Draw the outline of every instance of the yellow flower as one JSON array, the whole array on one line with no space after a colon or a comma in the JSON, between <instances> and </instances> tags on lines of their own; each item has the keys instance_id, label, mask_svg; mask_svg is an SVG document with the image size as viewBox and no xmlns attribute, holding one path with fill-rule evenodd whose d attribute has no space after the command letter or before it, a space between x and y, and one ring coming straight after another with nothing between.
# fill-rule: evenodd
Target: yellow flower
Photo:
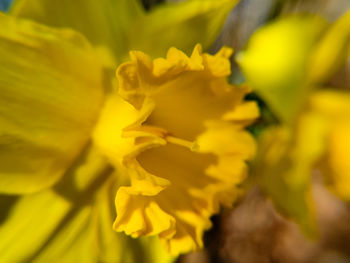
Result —
<instances>
[{"instance_id":1,"label":"yellow flower","mask_svg":"<svg viewBox=\"0 0 350 263\"><path fill-rule=\"evenodd\" d=\"M201 48L198 44L190 57L175 48L169 49L166 59L159 58L152 61L149 56L141 52L130 52L131 61L123 64L118 68L119 93L122 98L115 96L108 99L94 134L94 142L124 174L130 178L131 185L119 188L116 198L117 218L114 224L114 228L134 237L145 235L159 235L168 250L173 254L183 253L202 247L202 236L204 231L210 227L210 216L218 212L219 204L230 206L237 195L237 187L245 177L247 168L245 162L253 157L255 150L254 139L243 129L259 115L255 102L243 102L243 97L249 90L245 87L235 87L228 84L226 78L230 73L230 64L228 59L232 51L225 47L214 56L201 53Z\"/></svg>"},{"instance_id":2,"label":"yellow flower","mask_svg":"<svg viewBox=\"0 0 350 263\"><path fill-rule=\"evenodd\" d=\"M305 101L305 94L309 91L307 80L307 76L309 68L309 58L326 25L322 18L310 15L296 15L282 18L281 18L262 27L253 34L248 42L247 49L240 53L237 59L247 80L255 91L264 99L273 112L280 120L285 122L293 120L299 108Z\"/></svg>"},{"instance_id":3,"label":"yellow flower","mask_svg":"<svg viewBox=\"0 0 350 263\"><path fill-rule=\"evenodd\" d=\"M308 96L317 85L324 83L345 64L350 54L349 47L350 29L350 12L348 11L330 26L323 18L315 15L292 15L278 19L264 26L255 32L250 39L246 50L240 53L237 58L247 80L255 91L264 99L273 112L281 121L291 123L297 115L300 109L307 100Z\"/></svg>"},{"instance_id":4,"label":"yellow flower","mask_svg":"<svg viewBox=\"0 0 350 263\"><path fill-rule=\"evenodd\" d=\"M324 90L316 93L311 97L310 101L312 111L323 121L324 130L322 140L319 144L324 146L323 147L322 157L325 162L321 163L321 168L326 180L332 189L338 196L347 201L350 201L350 135L350 93L331 90Z\"/></svg>"},{"instance_id":5,"label":"yellow flower","mask_svg":"<svg viewBox=\"0 0 350 263\"><path fill-rule=\"evenodd\" d=\"M332 188L338 195L347 200L350 193L349 185L348 160L345 156L350 154L348 145L349 121L348 107L349 103L348 95L329 90L327 83L332 76L344 66L349 57L350 21L350 12L348 11L332 24L328 25L322 18L312 15L293 15L278 19L258 30L251 38L246 50L239 56L240 64L247 80L255 91L264 99L277 118L278 122L275 126L266 130L260 140L259 154L255 164L256 179L281 210L295 219L306 233L313 235L317 232L314 206L313 202L311 184L313 172L322 170L326 180L331 182ZM328 168L321 167L321 163Z\"/></svg>"},{"instance_id":6,"label":"yellow flower","mask_svg":"<svg viewBox=\"0 0 350 263\"><path fill-rule=\"evenodd\" d=\"M256 162L255 172L259 182L283 212L296 219L304 232L312 236L317 235L317 226L315 218L315 209L313 201L311 183L313 175L321 174L324 180L333 192L344 200L350 201L350 169L349 165L350 147L349 133L350 123L350 93L326 89L312 93L308 101L308 105L298 117L293 127L289 127L285 125L278 125L267 130L260 141L258 158Z\"/></svg>"},{"instance_id":7,"label":"yellow flower","mask_svg":"<svg viewBox=\"0 0 350 263\"><path fill-rule=\"evenodd\" d=\"M157 140L164 144L171 141L180 144L184 141L174 137L177 130L159 130L161 136L155 136L153 131L146 136L138 136L135 147L129 147L135 133L146 133L132 129L124 134L131 137L122 139L113 132L119 127L119 132L134 121L143 121L152 110L150 101L154 99L147 94L144 102L134 93L132 105L124 101L115 93L118 88L113 72L126 57L130 48L139 48L154 56L165 53L172 44L188 52L199 40L207 49L216 37L229 11L237 1L233 0L192 0L179 4L166 4L146 14L137 0L99 1L17 0L10 12L12 16L0 13L0 188L1 195L0 262L164 262L172 260L160 250L155 239L132 239L111 229L116 215L114 204L115 193L119 187L118 196L135 191L135 176L140 170L136 160L128 162L128 166L119 160L129 151L142 146L143 140L149 141L153 135L152 147ZM209 215L218 209L214 206L230 198L224 196L228 183L219 187L215 182L202 189L207 182L203 173L203 185L191 192L192 198L185 196L190 209L201 209L198 217L207 228ZM207 137L219 137L216 131L224 129L229 136L234 135L245 138L242 128L246 123L246 113L252 105L236 106L236 112L223 118L240 120L235 131L225 121L211 124L210 133L204 133L197 140L198 146ZM192 70L186 69L188 75L194 74L204 58L208 59L209 66L202 64L209 72L202 71L200 75L204 78L216 70L219 75L223 63L227 70L228 60L198 54L198 60L193 61ZM175 183L157 174L154 181L143 181L136 185L153 194L157 192L160 199ZM175 68L169 61L159 60L155 73L160 76L168 75L164 80L178 79L185 74L180 64L186 61L184 54ZM110 119L111 129L104 129L101 133L102 138L110 138L109 142L100 144L98 130L109 116L109 107L117 110ZM175 241L180 233L181 224L174 221L179 215L168 214L164 209L164 217L173 217L174 229L169 229L168 240L173 232ZM212 202L211 211L197 196L203 192L213 194L206 202ZM223 77L218 79L218 89L228 87ZM199 94L195 101L211 102L204 94ZM189 175L196 174L192 169L195 165L183 168ZM121 225L127 215L121 212L117 217ZM164 220L158 219L157 230L164 229ZM180 246L182 251L194 248L191 243ZM102 146L113 146L117 137L120 148L107 148ZM249 157L246 149L242 153L241 162ZM189 183L196 178L195 183L202 180L192 176L187 178ZM151 208L163 207L160 203L153 202ZM210 173L214 173L221 167L213 165ZM232 159L222 158L222 167ZM163 111L176 115L172 108ZM132 178L132 190L126 186ZM201 242L199 233L195 238L197 243ZM204 151L207 145L201 148L192 150ZM148 230L138 234L153 234ZM130 220L128 227L136 227ZM195 215L197 210L188 210ZM160 159L159 164L168 163ZM202 226L197 231L204 231Z\"/></svg>"}]
</instances>

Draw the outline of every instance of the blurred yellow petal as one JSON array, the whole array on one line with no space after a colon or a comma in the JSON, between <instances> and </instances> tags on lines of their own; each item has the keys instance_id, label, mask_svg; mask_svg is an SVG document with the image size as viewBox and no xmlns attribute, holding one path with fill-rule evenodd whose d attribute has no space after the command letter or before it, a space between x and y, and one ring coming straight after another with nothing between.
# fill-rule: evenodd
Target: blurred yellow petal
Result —
<instances>
[{"instance_id":1,"label":"blurred yellow petal","mask_svg":"<svg viewBox=\"0 0 350 263\"><path fill-rule=\"evenodd\" d=\"M81 35L70 30L56 30L23 20L16 20L4 14L0 14L0 123L0 192L11 193L27 193L37 191L53 184L63 175L86 145L98 116L103 99L102 71L91 47Z\"/></svg>"},{"instance_id":2,"label":"blurred yellow petal","mask_svg":"<svg viewBox=\"0 0 350 263\"><path fill-rule=\"evenodd\" d=\"M161 5L153 10L148 14L137 21L134 26L129 32L130 44L130 49L140 50L149 54L153 57L164 56L169 48L169 47L174 46L186 53L191 53L193 46L197 43L201 43L206 51L211 46L217 37L221 29L230 10L234 7L238 0L189 0L178 3L169 3Z\"/></svg>"},{"instance_id":3,"label":"blurred yellow petal","mask_svg":"<svg viewBox=\"0 0 350 263\"><path fill-rule=\"evenodd\" d=\"M0 258L2 262L26 262L45 242L68 211L70 207L70 203L62 197L50 190L45 190L45 191L20 198L18 202L10 209L9 214L5 221L1 224L0 231L2 237L0 243ZM40 226L39 228L38 222L40 222Z\"/></svg>"},{"instance_id":4,"label":"blurred yellow petal","mask_svg":"<svg viewBox=\"0 0 350 263\"><path fill-rule=\"evenodd\" d=\"M57 27L71 28L80 32L85 35L92 44L96 47L103 47L103 50L108 50L113 55L114 61L120 63L123 56L127 56L128 49L128 44L127 35L131 25L136 18L144 13L138 0L100 0L98 1L92 0L17 0L12 8L11 13L16 16L27 18L50 26Z\"/></svg>"},{"instance_id":5,"label":"blurred yellow petal","mask_svg":"<svg viewBox=\"0 0 350 263\"><path fill-rule=\"evenodd\" d=\"M254 170L260 185L272 200L279 210L296 221L300 226L303 232L312 238L318 234L317 229L314 205L312 200L311 185L311 173L315 159L315 152L313 147L307 148L304 152L302 156L298 156L298 148L302 147L303 139L299 139L299 142L295 142L296 139L286 127L276 127L266 131L260 143L259 151ZM311 137L307 136L308 140Z\"/></svg>"},{"instance_id":6,"label":"blurred yellow petal","mask_svg":"<svg viewBox=\"0 0 350 263\"><path fill-rule=\"evenodd\" d=\"M294 132L294 138L292 138L292 147L289 152L289 154L292 160L291 177L286 179L291 187L297 187L303 185L307 185L310 181L312 171L316 163L322 156L325 149L325 138L327 129L326 124L323 119L319 114L313 112L309 112L302 115L298 120L298 122Z\"/></svg>"},{"instance_id":7,"label":"blurred yellow petal","mask_svg":"<svg viewBox=\"0 0 350 263\"><path fill-rule=\"evenodd\" d=\"M280 19L270 24L263 27L253 34L248 43L247 49L238 55L237 59L247 80L257 92L265 100L272 110L281 120L289 122L294 119L299 108L305 101L306 96L308 92L308 87L305 82L308 66L308 56L325 27L325 23L320 17L300 15Z\"/></svg>"},{"instance_id":8,"label":"blurred yellow petal","mask_svg":"<svg viewBox=\"0 0 350 263\"><path fill-rule=\"evenodd\" d=\"M349 92L345 91L341 91L328 89L324 89L314 93L310 98L310 103L313 110L320 113L327 119L332 122L336 122L340 121L345 120L350 117L350 106L349 102L350 98Z\"/></svg>"},{"instance_id":9,"label":"blurred yellow petal","mask_svg":"<svg viewBox=\"0 0 350 263\"><path fill-rule=\"evenodd\" d=\"M229 120L242 121L242 123L246 123L249 124L257 118L259 117L260 113L258 105L253 101L249 101L251 102L246 102L241 104L236 107L231 111L226 113L223 117L224 120Z\"/></svg>"},{"instance_id":10,"label":"blurred yellow petal","mask_svg":"<svg viewBox=\"0 0 350 263\"><path fill-rule=\"evenodd\" d=\"M190 53L193 46L200 41L206 49L214 42L220 31L230 10L234 7L238 0L221 0L217 1L211 0L191 0L180 3L162 4L146 14L138 0L120 0L116 1L106 0L96 2L92 0L87 1L31 0L16 0L10 13L16 16L32 19L38 22L55 27L70 27L84 34L95 47L105 56L119 63L126 58L128 50L133 49L142 50L154 56L163 56L170 46L175 46Z\"/></svg>"},{"instance_id":11,"label":"blurred yellow petal","mask_svg":"<svg viewBox=\"0 0 350 263\"><path fill-rule=\"evenodd\" d=\"M323 117L325 122L327 123L327 138L326 142L327 150L326 159L328 168L325 174L326 178L334 192L343 199L350 202L350 135L350 96L349 92L342 92L331 90L323 90L313 95L311 101L312 109Z\"/></svg>"},{"instance_id":12,"label":"blurred yellow petal","mask_svg":"<svg viewBox=\"0 0 350 263\"><path fill-rule=\"evenodd\" d=\"M251 121L254 114L244 114L243 99L249 89L245 87L236 87L228 84L226 78L230 73L230 64L227 60L233 51L225 47L215 55L202 54L200 45L196 45L190 57L175 48L169 49L166 58L151 59L148 55L138 51L131 52L131 61L123 64L116 70L119 83L119 93L123 100L117 96L111 96L106 104L94 133L94 143L123 174L129 177L130 185L119 188L116 197L117 218L114 223L114 228L134 237L153 235L158 235L169 252L174 255L199 249L203 246L202 233L211 226L210 216L218 212L220 205L230 206L236 197L238 184L243 180L246 174L245 161L251 159L255 152L255 144L253 139L244 129L247 122L244 115ZM237 109L239 120L223 120L225 113ZM250 111L252 106L245 108Z\"/></svg>"},{"instance_id":13,"label":"blurred yellow petal","mask_svg":"<svg viewBox=\"0 0 350 263\"><path fill-rule=\"evenodd\" d=\"M344 66L346 62L350 55L350 11L348 11L332 25L320 42L317 46L311 58L310 71L309 81L314 83L316 82L320 83L325 81L330 78L333 74L343 66Z\"/></svg>"},{"instance_id":14,"label":"blurred yellow petal","mask_svg":"<svg viewBox=\"0 0 350 263\"><path fill-rule=\"evenodd\" d=\"M330 165L332 170L331 179L334 191L343 199L350 202L350 137L350 120L348 117L348 120L341 124L334 125L332 131L330 135L330 153L329 151Z\"/></svg>"},{"instance_id":15,"label":"blurred yellow petal","mask_svg":"<svg viewBox=\"0 0 350 263\"><path fill-rule=\"evenodd\" d=\"M1 207L4 214L0 226L0 232L2 237L0 241L0 262L56 262L59 258L59 262L119 262L123 263L134 262L171 262L173 259L160 250L158 254L150 255L148 247L156 251L162 248L156 242L150 241L146 249L139 241L118 233L112 230L112 225L115 217L114 198L117 187L124 184L123 177L115 174L105 158L95 148L90 147L57 185L53 188L32 194L10 198L0 195Z\"/></svg>"},{"instance_id":16,"label":"blurred yellow petal","mask_svg":"<svg viewBox=\"0 0 350 263\"><path fill-rule=\"evenodd\" d=\"M66 219L66 224L58 230L55 236L50 238L45 246L35 258L35 262L53 262L57 261L70 263L73 262L118 262L122 263L133 262L141 262L147 259L149 252L140 247L139 241L116 232L111 229L115 215L115 210L112 202L116 187L116 182L112 175L97 191L95 198L85 206L80 207L76 207L70 210L70 216L69 220ZM138 253L134 253L137 248Z\"/></svg>"},{"instance_id":17,"label":"blurred yellow petal","mask_svg":"<svg viewBox=\"0 0 350 263\"><path fill-rule=\"evenodd\" d=\"M102 176L102 183L105 178L104 172L109 170L105 158L101 157L97 158L96 152L92 149L85 152L66 176L53 188L28 195L18 196L18 202L14 203L8 210L7 216L0 226L0 231L2 238L0 244L0 261L7 262L23 262L30 261L39 256L61 231L65 231L65 227L71 223L73 226L82 225L74 231L74 227L69 229L71 233L67 236L66 242L61 243L56 252L59 253L59 248L70 244L78 233L83 232L85 222L88 218L92 208L86 205L88 200L93 197L91 185L98 185L97 177ZM75 180L83 181L87 184L84 187L80 182L79 186L75 184ZM84 194L85 189L89 189L88 193L90 197ZM93 161L91 157L95 157Z\"/></svg>"}]
</instances>

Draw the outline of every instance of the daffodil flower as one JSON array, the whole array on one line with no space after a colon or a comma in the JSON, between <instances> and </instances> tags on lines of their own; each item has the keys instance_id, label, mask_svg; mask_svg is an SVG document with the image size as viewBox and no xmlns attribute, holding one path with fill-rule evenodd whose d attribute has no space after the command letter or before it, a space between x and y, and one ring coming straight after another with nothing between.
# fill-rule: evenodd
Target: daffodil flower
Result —
<instances>
[{"instance_id":1,"label":"daffodil flower","mask_svg":"<svg viewBox=\"0 0 350 263\"><path fill-rule=\"evenodd\" d=\"M175 48L169 49L166 59L160 58L153 60L143 52L130 52L132 60L121 65L117 71L120 97L110 97L102 113L94 134L95 143L114 165L120 168L131 181L131 185L119 188L116 198L117 217L114 223L114 228L134 237L145 235L159 235L170 253L175 254L191 251L202 247L202 233L211 225L209 217L219 211L220 204L230 206L239 191L235 190L246 174L246 161L254 157L255 147L253 138L244 130L245 126L253 121L260 114L255 102L243 102L243 97L250 90L244 87L235 87L228 84L226 78L230 73L230 64L228 59L232 50L224 48L214 56L203 54L198 44L190 57ZM116 115L125 116L117 120Z\"/></svg>"},{"instance_id":2,"label":"daffodil flower","mask_svg":"<svg viewBox=\"0 0 350 263\"><path fill-rule=\"evenodd\" d=\"M254 155L254 141L243 128L259 115L255 103L242 101L249 88L229 86L225 78L230 74L228 58L232 52L225 48L213 56L201 52L200 46L196 46L190 58L171 45L189 53L196 42L201 42L206 49L216 37L228 12L236 2L227 0L215 1L187 1L181 4L167 5L146 13L136 1L84 1L20 0L15 2L10 16L0 13L0 183L1 198L0 260L4 262L164 262L170 258L151 240L133 239L112 230L122 231L134 237L159 235L169 252L176 254L201 248L203 231L210 226L209 217L218 211L220 205L231 205L246 171L246 161ZM131 61L123 64L130 49L139 49L153 56L161 56L169 49L166 59L153 59L138 51L131 52ZM113 74L119 65L116 78Z\"/></svg>"},{"instance_id":3,"label":"daffodil flower","mask_svg":"<svg viewBox=\"0 0 350 263\"><path fill-rule=\"evenodd\" d=\"M279 19L260 29L253 35L247 48L238 58L243 71L248 81L256 92L264 99L278 119L278 124L265 131L260 141L259 152L255 167L258 182L272 198L277 206L286 214L294 218L305 232L311 236L317 235L317 230L311 184L313 174L321 173L333 191L344 200L349 200L350 190L348 182L350 178L348 157L350 153L348 134L350 117L349 110L349 92L328 88L327 81L344 66L349 57L350 21L349 11L332 24L328 24L322 18L311 15L295 15Z\"/></svg>"}]
</instances>

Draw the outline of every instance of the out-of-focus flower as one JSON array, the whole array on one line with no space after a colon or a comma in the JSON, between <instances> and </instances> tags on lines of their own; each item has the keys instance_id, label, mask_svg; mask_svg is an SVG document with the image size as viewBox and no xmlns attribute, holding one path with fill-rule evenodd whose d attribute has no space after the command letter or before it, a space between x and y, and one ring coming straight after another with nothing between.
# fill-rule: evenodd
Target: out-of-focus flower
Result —
<instances>
[{"instance_id":1,"label":"out-of-focus flower","mask_svg":"<svg viewBox=\"0 0 350 263\"><path fill-rule=\"evenodd\" d=\"M123 170L115 170L113 159L90 139L97 123L104 123L109 105L117 96L117 84L113 73L119 64L126 58L129 48L140 48L154 56L165 52L172 44L188 52L196 42L202 42L206 48L214 40L228 12L237 1L187 1L180 4L166 5L146 14L137 1L84 1L20 0L15 2L11 12L15 17L0 13L0 187L1 194L0 259L5 262L35 261L40 262L86 262L153 262L170 260L159 249L155 242L131 239L122 234L115 233L111 228L116 213L113 202L117 188L128 183L129 178L124 176ZM118 112L113 116L111 125L128 125L137 120L141 123L144 119L139 115L141 97L129 105L120 99L116 105L124 110L133 108L138 117ZM223 63L228 66L226 59L215 59L205 55L198 55L198 59L203 56L208 58L208 72L201 74L203 78L210 76L209 68L215 68L220 72ZM182 75L197 74L195 70L182 73L173 71L169 67L169 73ZM215 129L221 129L221 123L213 126L214 131L201 137L216 136ZM163 143L178 139L164 133ZM225 86L223 77L217 81L219 92ZM207 101L206 93L198 94L197 101ZM135 138L135 143L141 145L145 137ZM157 75L170 64L166 60ZM106 130L102 136L112 135L113 130ZM186 166L186 171L190 175L197 173ZM223 197L212 196L217 204ZM115 148L116 152L125 153L124 149ZM154 187L160 192L165 185ZM187 199L188 204L194 204L194 199ZM202 216L207 218L210 214L207 210ZM122 210L118 218L127 216ZM220 167L211 166L212 173ZM197 67L201 64L196 60L193 66ZM179 66L186 61L178 59ZM189 183L196 177L187 177ZM165 178L152 183L168 181ZM22 18L27 18L37 21L32 22ZM164 222L159 218L159 227ZM245 111L236 113L240 117ZM133 136L131 130L126 135ZM194 248L189 243L187 249ZM140 170L135 167L134 174ZM117 139L120 134L114 134ZM193 209L198 206L188 206Z\"/></svg>"},{"instance_id":2,"label":"out-of-focus flower","mask_svg":"<svg viewBox=\"0 0 350 263\"><path fill-rule=\"evenodd\" d=\"M307 107L298 117L296 123L292 128L285 125L281 125L268 129L262 137L260 145L260 153L256 163L256 174L260 183L281 210L297 219L303 230L310 235L314 235L316 229L315 214L311 188L312 174L321 174L327 184L334 193L344 200L349 201L350 190L349 183L349 157L350 152L349 141L349 135L350 116L349 112L350 98L350 93L331 90L316 91L310 96Z\"/></svg>"},{"instance_id":3,"label":"out-of-focus flower","mask_svg":"<svg viewBox=\"0 0 350 263\"><path fill-rule=\"evenodd\" d=\"M202 54L200 46L196 46L190 58L174 47L169 50L166 59L159 58L152 61L150 57L140 52L131 52L132 61L122 64L117 71L120 97L111 97L107 103L97 126L94 138L96 143L115 165L120 166L131 179L131 186L119 188L116 199L117 215L114 227L117 231L122 231L134 237L145 235L158 235L172 255L202 248L202 236L204 231L210 227L210 216L218 212L220 204L230 206L237 195L237 185L241 183L246 174L246 161L254 157L255 147L254 140L243 128L259 116L257 105L253 102L242 102L243 97L249 90L244 87L235 87L228 84L226 78L230 73L229 58L232 52L225 47L214 56Z\"/></svg>"},{"instance_id":4,"label":"out-of-focus flower","mask_svg":"<svg viewBox=\"0 0 350 263\"><path fill-rule=\"evenodd\" d=\"M348 12L330 26L320 17L313 15L294 15L280 19L263 27L253 34L245 51L240 53L237 58L245 76L254 89L268 104L268 105L281 121L286 122L291 122L296 116L299 110L306 101L311 91L319 84L325 83L346 61L349 56L349 38L350 12Z\"/></svg>"},{"instance_id":5,"label":"out-of-focus flower","mask_svg":"<svg viewBox=\"0 0 350 263\"><path fill-rule=\"evenodd\" d=\"M336 194L344 200L350 201L350 117L350 92L339 92L332 90L324 90L316 93L310 98L310 102L312 111L323 123L324 130L323 135L319 144L323 145L322 160L319 162L320 170L325 176L326 181L333 191Z\"/></svg>"},{"instance_id":6,"label":"out-of-focus flower","mask_svg":"<svg viewBox=\"0 0 350 263\"><path fill-rule=\"evenodd\" d=\"M349 190L347 185L349 160L346 156L350 155L347 136L350 117L348 107L348 94L335 91L320 91L327 86L327 82L345 63L349 57L350 21L350 15L348 11L332 25L328 25L320 18L313 16L297 15L281 19L259 30L252 38L247 50L240 55L239 60L246 77L256 91L265 100L277 117L279 124L267 130L261 139L259 156L256 162L256 175L259 182L281 210L296 219L306 233L315 234L316 227L311 189L311 177L313 173L321 171L327 180L331 182L331 186L338 195L348 200ZM321 162L326 165L321 166Z\"/></svg>"},{"instance_id":7,"label":"out-of-focus flower","mask_svg":"<svg viewBox=\"0 0 350 263\"><path fill-rule=\"evenodd\" d=\"M239 54L237 59L243 71L245 76L257 93L266 101L268 105L275 114L284 121L289 121L293 118L305 99L307 80L309 65L308 61L315 44L319 39L326 25L325 21L319 17L298 15L300 16L292 16L278 20L263 27L253 34L248 43L247 49Z\"/></svg>"}]
</instances>

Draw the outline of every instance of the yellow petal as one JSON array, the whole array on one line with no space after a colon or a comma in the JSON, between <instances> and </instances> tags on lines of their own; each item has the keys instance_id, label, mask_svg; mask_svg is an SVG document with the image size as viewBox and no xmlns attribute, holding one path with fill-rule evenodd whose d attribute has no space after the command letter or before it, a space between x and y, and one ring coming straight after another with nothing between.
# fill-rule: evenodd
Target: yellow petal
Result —
<instances>
[{"instance_id":1,"label":"yellow petal","mask_svg":"<svg viewBox=\"0 0 350 263\"><path fill-rule=\"evenodd\" d=\"M310 147L310 156L306 150L299 159L297 148L302 146L303 139L302 138L296 147L293 143L293 138L291 132L286 127L278 127L266 131L261 141L260 148L255 165L254 172L258 177L259 183L280 211L297 222L304 233L311 237L317 236L317 229L315 211L311 190L311 173L315 160L320 155L315 155L314 147ZM310 133L302 137L310 139Z\"/></svg>"},{"instance_id":2,"label":"yellow petal","mask_svg":"<svg viewBox=\"0 0 350 263\"><path fill-rule=\"evenodd\" d=\"M48 189L32 194L24 195L18 197L18 201L9 209L7 215L1 225L0 230L2 237L0 244L0 261L9 262L21 262L32 261L38 257L45 257L45 250L50 247L56 236L64 232L67 237L66 242L62 242L54 248L51 254L59 253L60 249L74 244L74 238L84 231L84 224L88 219L92 209L88 205L84 206L90 200L87 196L93 197L94 192L100 183L98 179L101 175L102 181L106 179L105 173L109 170L106 160L93 149L89 148L60 182L54 189ZM68 233L64 231L69 228ZM81 183L75 184L78 180ZM87 190L88 194L84 194Z\"/></svg>"},{"instance_id":3,"label":"yellow petal","mask_svg":"<svg viewBox=\"0 0 350 263\"><path fill-rule=\"evenodd\" d=\"M46 190L43 192L33 194L20 198L18 202L8 211L10 212L5 221L1 224L0 231L2 237L0 243L0 260L3 262L26 262L31 261L30 258L42 247L60 222L68 212L71 206L69 201L50 190Z\"/></svg>"},{"instance_id":4,"label":"yellow petal","mask_svg":"<svg viewBox=\"0 0 350 263\"><path fill-rule=\"evenodd\" d=\"M220 156L223 155L233 155L237 156L241 155L245 159L251 159L255 154L255 142L252 136L241 128L241 127L230 123L222 122L207 122L207 130L199 136L196 140L199 146L199 152L208 153L214 153Z\"/></svg>"},{"instance_id":5,"label":"yellow petal","mask_svg":"<svg viewBox=\"0 0 350 263\"><path fill-rule=\"evenodd\" d=\"M350 141L349 137L350 131L350 94L347 92L342 92L331 90L323 90L314 94L311 99L312 110L322 115L327 125L327 139L326 143L327 149L327 164L328 168L325 172L326 179L329 183L332 190L341 198L347 201L350 201L350 161L349 157L350 155Z\"/></svg>"},{"instance_id":6,"label":"yellow petal","mask_svg":"<svg viewBox=\"0 0 350 263\"><path fill-rule=\"evenodd\" d=\"M59 261L68 263L75 262L114 262L118 263L147 261L148 262L170 262L170 258L163 255L150 255L149 248L156 252L159 246L152 241L146 248L139 241L113 231L111 226L115 217L115 210L113 201L116 189L121 184L119 175L113 174L105 158L98 153L95 148L90 148L59 184L55 188L19 197L17 202L5 196L0 196L2 209L6 208L0 227L1 238L0 243L0 262L55 262Z\"/></svg>"},{"instance_id":7,"label":"yellow petal","mask_svg":"<svg viewBox=\"0 0 350 263\"><path fill-rule=\"evenodd\" d=\"M330 165L332 170L331 179L335 192L342 198L347 201L350 201L350 136L349 138L350 131L350 118L345 122L334 125L330 136L330 154Z\"/></svg>"},{"instance_id":8,"label":"yellow petal","mask_svg":"<svg viewBox=\"0 0 350 263\"><path fill-rule=\"evenodd\" d=\"M154 57L164 56L170 46L174 46L182 50L186 53L191 52L193 47L196 43L201 43L205 49L208 49L213 43L217 37L222 27L229 12L235 5L239 1L235 0L191 0L172 4L168 3L158 7L145 16L140 18L131 29L129 32L130 44L130 48L143 51ZM139 30L141 27L143 30Z\"/></svg>"},{"instance_id":9,"label":"yellow petal","mask_svg":"<svg viewBox=\"0 0 350 263\"><path fill-rule=\"evenodd\" d=\"M304 16L300 15L283 18L273 22L263 27L253 34L248 43L247 50L241 53L237 58L240 65L247 80L252 86L262 97L281 120L289 122L294 118L301 104L305 102L305 97L308 92L307 80L308 62L309 55L320 35L325 27L325 23L321 18L313 16Z\"/></svg>"},{"instance_id":10,"label":"yellow petal","mask_svg":"<svg viewBox=\"0 0 350 263\"><path fill-rule=\"evenodd\" d=\"M311 62L310 67L311 69L309 79L310 77L310 82L318 82L318 83L326 81L330 77L338 70L345 65L348 58L350 54L350 11L348 11L332 25L320 42L317 46L311 58Z\"/></svg>"},{"instance_id":11,"label":"yellow petal","mask_svg":"<svg viewBox=\"0 0 350 263\"><path fill-rule=\"evenodd\" d=\"M213 76L220 77L225 77L230 75L231 73L231 69L230 60L229 62L228 58L232 57L233 51L231 48L226 47L223 47L214 55L205 54L203 63L205 64L205 67L207 67Z\"/></svg>"},{"instance_id":12,"label":"yellow petal","mask_svg":"<svg viewBox=\"0 0 350 263\"><path fill-rule=\"evenodd\" d=\"M101 68L90 46L82 36L70 30L55 30L29 22L15 19L0 13L0 152L0 191L8 193L24 193L33 192L52 185L63 175L86 144L96 121L103 98L102 73Z\"/></svg>"},{"instance_id":13,"label":"yellow petal","mask_svg":"<svg viewBox=\"0 0 350 263\"><path fill-rule=\"evenodd\" d=\"M57 261L70 263L79 261L90 262L114 262L119 263L130 262L139 262L149 257L149 252L142 247L137 240L133 240L129 237L115 232L111 228L115 214L113 203L113 195L115 194L116 178L110 177L96 192L96 197L84 206L80 207L75 203L75 208L71 209L68 217L65 223L55 235L49 239L47 245L43 248L35 259L36 262L53 262ZM139 253L135 253L136 248Z\"/></svg>"},{"instance_id":14,"label":"yellow petal","mask_svg":"<svg viewBox=\"0 0 350 263\"><path fill-rule=\"evenodd\" d=\"M117 209L117 215L119 215L114 223L114 228L120 232L124 231L125 233L134 237L138 237L142 235L153 235L160 234L163 236L172 236L175 232L175 219L170 215L164 212L151 197L156 195L163 190L170 184L168 180L153 175L148 173L136 162L133 165L128 163L128 171L131 178L132 187L120 187L118 190L115 201Z\"/></svg>"},{"instance_id":15,"label":"yellow petal","mask_svg":"<svg viewBox=\"0 0 350 263\"><path fill-rule=\"evenodd\" d=\"M141 7L138 0L116 0L118 1L102 0L97 1L91 0L77 0L73 1L69 0L16 0L11 11L13 15L30 19L50 26L64 28L71 28L80 32L86 36L91 43L95 46L112 53L115 61L120 62L128 53L128 45L127 34L130 29L130 26L136 18L144 13Z\"/></svg>"},{"instance_id":16,"label":"yellow petal","mask_svg":"<svg viewBox=\"0 0 350 263\"><path fill-rule=\"evenodd\" d=\"M319 112L323 116L329 120L332 121L346 120L350 115L350 94L347 92L342 92L328 89L324 89L319 91L315 93L310 97L310 101L311 107L315 112Z\"/></svg>"},{"instance_id":17,"label":"yellow petal","mask_svg":"<svg viewBox=\"0 0 350 263\"><path fill-rule=\"evenodd\" d=\"M162 210L153 198L142 195L134 191L132 187L124 187L119 189L116 197L117 211L118 216L114 224L114 228L119 232L123 232L134 237L138 237L142 235L155 235L159 234L164 237L171 238L175 233L175 219L170 215Z\"/></svg>"},{"instance_id":18,"label":"yellow petal","mask_svg":"<svg viewBox=\"0 0 350 263\"><path fill-rule=\"evenodd\" d=\"M238 121L244 124L249 124L260 116L259 106L255 103L257 102L249 101L251 102L246 102L236 106L233 110L224 114L223 119L224 120ZM248 123L245 122L249 121L248 122Z\"/></svg>"}]
</instances>

